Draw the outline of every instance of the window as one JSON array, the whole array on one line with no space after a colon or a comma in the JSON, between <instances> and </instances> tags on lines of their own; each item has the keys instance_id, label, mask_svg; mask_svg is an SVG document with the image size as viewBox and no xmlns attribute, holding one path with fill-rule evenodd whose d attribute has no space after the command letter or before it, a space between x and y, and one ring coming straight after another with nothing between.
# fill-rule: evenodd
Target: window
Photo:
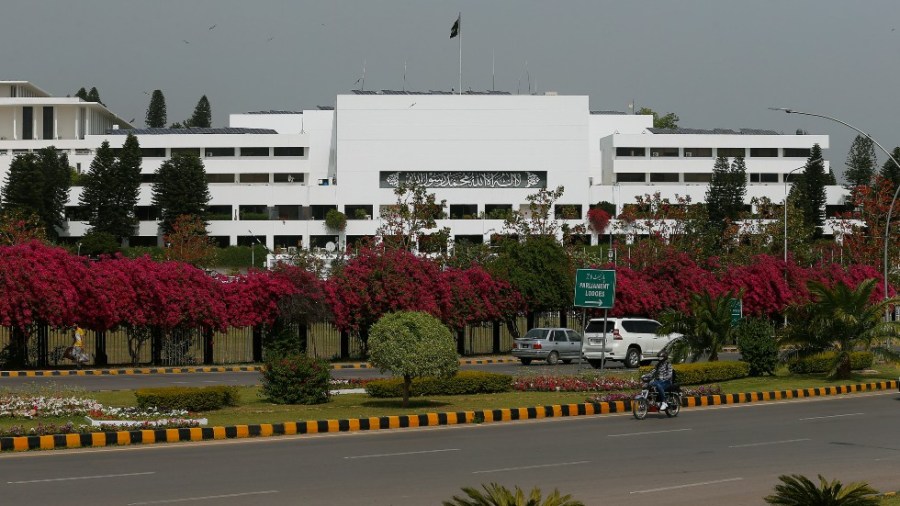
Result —
<instances>
[{"instance_id":1,"label":"window","mask_svg":"<svg viewBox=\"0 0 900 506\"><path fill-rule=\"evenodd\" d=\"M349 205L345 205L345 214L348 220L365 220L372 219L373 211L373 205Z\"/></svg>"},{"instance_id":2,"label":"window","mask_svg":"<svg viewBox=\"0 0 900 506\"><path fill-rule=\"evenodd\" d=\"M271 217L268 208L264 205L240 205L238 210L240 219L243 220L267 220Z\"/></svg>"},{"instance_id":3,"label":"window","mask_svg":"<svg viewBox=\"0 0 900 506\"><path fill-rule=\"evenodd\" d=\"M235 174L213 174L207 173L206 178L208 183L235 183Z\"/></svg>"},{"instance_id":4,"label":"window","mask_svg":"<svg viewBox=\"0 0 900 506\"><path fill-rule=\"evenodd\" d=\"M684 173L684 183L709 183L711 180L711 173Z\"/></svg>"},{"instance_id":5,"label":"window","mask_svg":"<svg viewBox=\"0 0 900 506\"><path fill-rule=\"evenodd\" d=\"M141 148L141 156L144 158L166 158L166 152L165 148Z\"/></svg>"},{"instance_id":6,"label":"window","mask_svg":"<svg viewBox=\"0 0 900 506\"><path fill-rule=\"evenodd\" d=\"M554 210L556 219L582 219L582 209L581 205L569 204L556 204Z\"/></svg>"},{"instance_id":7,"label":"window","mask_svg":"<svg viewBox=\"0 0 900 506\"><path fill-rule=\"evenodd\" d=\"M639 182L641 183L646 182L646 174L642 173L616 173L616 182L623 183L634 183Z\"/></svg>"},{"instance_id":8,"label":"window","mask_svg":"<svg viewBox=\"0 0 900 506\"><path fill-rule=\"evenodd\" d=\"M53 139L54 135L54 108L51 106L44 106L43 109L43 139Z\"/></svg>"},{"instance_id":9,"label":"window","mask_svg":"<svg viewBox=\"0 0 900 506\"><path fill-rule=\"evenodd\" d=\"M329 210L337 210L337 205L311 205L311 219L316 220L324 220Z\"/></svg>"},{"instance_id":10,"label":"window","mask_svg":"<svg viewBox=\"0 0 900 506\"><path fill-rule=\"evenodd\" d=\"M461 246L464 244L474 245L477 244L483 244L484 240L482 235L455 235L453 239L455 246Z\"/></svg>"},{"instance_id":11,"label":"window","mask_svg":"<svg viewBox=\"0 0 900 506\"><path fill-rule=\"evenodd\" d=\"M269 183L269 173L261 174L255 174L240 173L239 178L241 183Z\"/></svg>"},{"instance_id":12,"label":"window","mask_svg":"<svg viewBox=\"0 0 900 506\"><path fill-rule=\"evenodd\" d=\"M616 147L616 157L642 157L646 156L646 148L640 147Z\"/></svg>"},{"instance_id":13,"label":"window","mask_svg":"<svg viewBox=\"0 0 900 506\"><path fill-rule=\"evenodd\" d=\"M274 156L283 156L300 157L304 156L305 151L305 147L274 147Z\"/></svg>"},{"instance_id":14,"label":"window","mask_svg":"<svg viewBox=\"0 0 900 506\"><path fill-rule=\"evenodd\" d=\"M199 157L201 156L201 150L198 146L198 148L171 148L171 155L173 156L177 154L192 155Z\"/></svg>"},{"instance_id":15,"label":"window","mask_svg":"<svg viewBox=\"0 0 900 506\"><path fill-rule=\"evenodd\" d=\"M749 181L752 183L778 183L778 174L760 173L749 173Z\"/></svg>"},{"instance_id":16,"label":"window","mask_svg":"<svg viewBox=\"0 0 900 506\"><path fill-rule=\"evenodd\" d=\"M750 156L753 157L772 157L770 158L778 157L778 148L750 148Z\"/></svg>"},{"instance_id":17,"label":"window","mask_svg":"<svg viewBox=\"0 0 900 506\"><path fill-rule=\"evenodd\" d=\"M485 219L505 219L510 216L511 216L513 207L511 204L485 204Z\"/></svg>"},{"instance_id":18,"label":"window","mask_svg":"<svg viewBox=\"0 0 900 506\"><path fill-rule=\"evenodd\" d=\"M231 147L230 148L220 147L214 148L206 148L205 153L205 157L235 157L235 148Z\"/></svg>"},{"instance_id":19,"label":"window","mask_svg":"<svg viewBox=\"0 0 900 506\"><path fill-rule=\"evenodd\" d=\"M268 147L240 147L240 156L245 157L268 157L270 153Z\"/></svg>"},{"instance_id":20,"label":"window","mask_svg":"<svg viewBox=\"0 0 900 506\"><path fill-rule=\"evenodd\" d=\"M207 211L206 219L212 221L231 221L233 216L232 206L228 205L216 205L214 206L208 206Z\"/></svg>"},{"instance_id":21,"label":"window","mask_svg":"<svg viewBox=\"0 0 900 506\"><path fill-rule=\"evenodd\" d=\"M274 205L275 213L277 219L284 220L300 220L301 206L299 205Z\"/></svg>"},{"instance_id":22,"label":"window","mask_svg":"<svg viewBox=\"0 0 900 506\"><path fill-rule=\"evenodd\" d=\"M477 205L475 204L457 204L453 205L450 205L449 215L450 219L474 219L478 218Z\"/></svg>"},{"instance_id":23,"label":"window","mask_svg":"<svg viewBox=\"0 0 900 506\"><path fill-rule=\"evenodd\" d=\"M679 157L679 148L664 147L666 148L657 148L653 147L655 148L650 148L651 156L654 157Z\"/></svg>"},{"instance_id":24,"label":"window","mask_svg":"<svg viewBox=\"0 0 900 506\"><path fill-rule=\"evenodd\" d=\"M304 183L304 173L277 173L273 175L275 183Z\"/></svg>"},{"instance_id":25,"label":"window","mask_svg":"<svg viewBox=\"0 0 900 506\"><path fill-rule=\"evenodd\" d=\"M712 148L684 148L684 157L697 157L712 158Z\"/></svg>"},{"instance_id":26,"label":"window","mask_svg":"<svg viewBox=\"0 0 900 506\"><path fill-rule=\"evenodd\" d=\"M808 158L811 154L811 149L807 148L784 148L784 157L801 158Z\"/></svg>"},{"instance_id":27,"label":"window","mask_svg":"<svg viewBox=\"0 0 900 506\"><path fill-rule=\"evenodd\" d=\"M650 183L675 183L679 182L679 173L650 173Z\"/></svg>"},{"instance_id":28,"label":"window","mask_svg":"<svg viewBox=\"0 0 900 506\"><path fill-rule=\"evenodd\" d=\"M745 148L718 148L717 153L719 157L742 157L746 156L746 152Z\"/></svg>"},{"instance_id":29,"label":"window","mask_svg":"<svg viewBox=\"0 0 900 506\"><path fill-rule=\"evenodd\" d=\"M29 107L23 107L22 122L22 136L23 140L29 140L33 139L33 107L27 106Z\"/></svg>"},{"instance_id":30,"label":"window","mask_svg":"<svg viewBox=\"0 0 900 506\"><path fill-rule=\"evenodd\" d=\"M157 175L154 173L148 174L142 173L140 176L140 182L143 183L149 183L151 184L156 182L157 180Z\"/></svg>"},{"instance_id":31,"label":"window","mask_svg":"<svg viewBox=\"0 0 900 506\"><path fill-rule=\"evenodd\" d=\"M582 340L582 336L578 333L573 330L569 329L566 332L570 342L581 342Z\"/></svg>"}]
</instances>

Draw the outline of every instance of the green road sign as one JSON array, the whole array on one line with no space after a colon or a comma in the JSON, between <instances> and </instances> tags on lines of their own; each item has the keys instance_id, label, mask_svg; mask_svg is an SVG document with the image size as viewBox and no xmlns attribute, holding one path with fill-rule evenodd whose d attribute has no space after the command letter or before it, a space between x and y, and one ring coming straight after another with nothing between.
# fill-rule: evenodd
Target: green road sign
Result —
<instances>
[{"instance_id":1,"label":"green road sign","mask_svg":"<svg viewBox=\"0 0 900 506\"><path fill-rule=\"evenodd\" d=\"M582 269L578 269L576 273L574 297L574 305L577 307L604 308L608 309L613 307L614 301L616 275L614 270Z\"/></svg>"},{"instance_id":2,"label":"green road sign","mask_svg":"<svg viewBox=\"0 0 900 506\"><path fill-rule=\"evenodd\" d=\"M742 317L742 300L733 298L730 299L731 307L731 322L732 326L736 326L740 321Z\"/></svg>"}]
</instances>

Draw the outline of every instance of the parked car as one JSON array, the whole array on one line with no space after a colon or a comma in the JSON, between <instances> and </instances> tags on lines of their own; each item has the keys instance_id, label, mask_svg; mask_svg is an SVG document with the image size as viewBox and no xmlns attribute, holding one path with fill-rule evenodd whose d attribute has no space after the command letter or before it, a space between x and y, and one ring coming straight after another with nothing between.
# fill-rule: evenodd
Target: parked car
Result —
<instances>
[{"instance_id":1,"label":"parked car","mask_svg":"<svg viewBox=\"0 0 900 506\"><path fill-rule=\"evenodd\" d=\"M582 336L577 331L566 328L535 328L530 330L522 337L515 339L511 353L514 357L518 357L522 364L528 365L534 360L544 360L549 364L554 365L561 360L565 363L569 363L573 360L580 358L582 345Z\"/></svg>"},{"instance_id":2,"label":"parked car","mask_svg":"<svg viewBox=\"0 0 900 506\"><path fill-rule=\"evenodd\" d=\"M681 337L678 333L659 335L657 331L661 324L655 320L643 318L620 317L622 318L607 318L606 323L606 343L603 347L604 318L597 318L589 320L585 330L585 337L584 356L593 367L600 368L605 353L605 360L622 362L627 368L636 368L640 365L646 365L657 359L660 351L674 339Z\"/></svg>"}]
</instances>

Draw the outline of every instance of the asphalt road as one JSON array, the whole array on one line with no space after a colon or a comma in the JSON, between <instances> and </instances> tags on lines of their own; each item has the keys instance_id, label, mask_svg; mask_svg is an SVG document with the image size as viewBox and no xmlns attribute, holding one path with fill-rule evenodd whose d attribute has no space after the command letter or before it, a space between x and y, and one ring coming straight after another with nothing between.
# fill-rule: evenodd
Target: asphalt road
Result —
<instances>
[{"instance_id":1,"label":"asphalt road","mask_svg":"<svg viewBox=\"0 0 900 506\"><path fill-rule=\"evenodd\" d=\"M897 391L789 401L686 409L674 420L652 415L641 422L622 414L479 425L193 443L0 455L0 494L4 504L89 505L213 504L218 505L435 505L461 492L460 487L495 482L508 486L541 487L545 493L557 488L590 505L758 505L774 488L781 474L801 473L814 478L819 473L846 483L863 479L880 491L900 490L900 443L897 436L897 415L900 399Z\"/></svg>"},{"instance_id":2,"label":"asphalt road","mask_svg":"<svg viewBox=\"0 0 900 506\"><path fill-rule=\"evenodd\" d=\"M0 377L0 388L25 389L35 385L44 385L76 388L91 391L135 389L139 388L173 386L244 385L259 385L259 374L255 372L225 372L221 373L151 374L96 376L22 377ZM527 367L517 362L500 364L463 365L461 369L478 370L508 374L515 376L528 375L572 375L582 371L595 371L587 364L558 364L554 366L547 365L542 362L534 362ZM332 371L332 378L373 378L386 376L375 369L337 369ZM628 372L621 364L612 363L607 370L611 372ZM722 360L737 360L739 355L735 353L721 354Z\"/></svg>"}]
</instances>

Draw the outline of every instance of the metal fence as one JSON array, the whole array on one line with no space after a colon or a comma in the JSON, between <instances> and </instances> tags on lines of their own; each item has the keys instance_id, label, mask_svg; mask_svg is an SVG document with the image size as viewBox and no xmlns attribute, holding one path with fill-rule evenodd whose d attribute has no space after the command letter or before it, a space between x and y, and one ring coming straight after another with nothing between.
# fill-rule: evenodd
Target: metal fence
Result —
<instances>
[{"instance_id":1,"label":"metal fence","mask_svg":"<svg viewBox=\"0 0 900 506\"><path fill-rule=\"evenodd\" d=\"M137 365L181 366L207 364L217 365L251 363L261 359L262 352L260 338L250 326L204 335L200 329L190 329L177 332L164 333L156 340L159 350L154 350L148 335L138 347L134 342L138 337L123 328L100 333L86 329L83 342L84 350L95 359L97 352L105 350L107 366L131 366L133 362L129 349L129 338L137 351ZM316 357L331 360L363 358L363 347L358 336L343 334L330 322L316 322L307 327L307 354ZM475 355L507 352L512 348L513 337L505 323L485 322L467 326L463 331L461 351L466 355ZM33 366L72 366L71 362L63 357L64 350L72 344L74 329L47 327L46 332L46 359L43 364L37 330L32 330L27 341L28 363ZM560 326L561 312L535 313L533 327ZM566 327L582 331L581 312L569 311L566 315ZM0 351L11 343L12 333L11 327L0 327ZM526 316L519 316L514 323L522 335L528 328ZM494 349L495 331L499 331L499 350ZM211 338L211 345L204 341Z\"/></svg>"}]
</instances>

